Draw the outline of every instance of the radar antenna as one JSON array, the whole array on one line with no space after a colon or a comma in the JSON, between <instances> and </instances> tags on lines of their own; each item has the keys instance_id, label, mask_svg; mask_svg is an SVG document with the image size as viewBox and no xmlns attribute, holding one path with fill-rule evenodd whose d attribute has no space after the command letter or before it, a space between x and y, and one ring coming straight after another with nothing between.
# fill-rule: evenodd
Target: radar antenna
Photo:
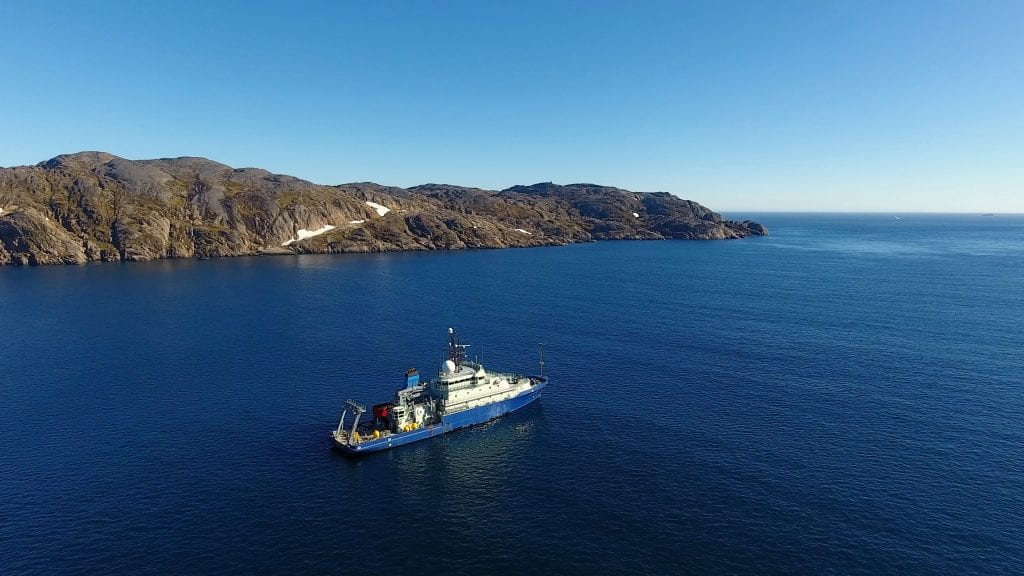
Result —
<instances>
[{"instance_id":1,"label":"radar antenna","mask_svg":"<svg viewBox=\"0 0 1024 576\"><path fill-rule=\"evenodd\" d=\"M448 355L447 359L453 362L456 367L461 367L466 359L466 348L470 345L466 344L461 344L454 328L449 328L449 332L450 340L448 348Z\"/></svg>"}]
</instances>

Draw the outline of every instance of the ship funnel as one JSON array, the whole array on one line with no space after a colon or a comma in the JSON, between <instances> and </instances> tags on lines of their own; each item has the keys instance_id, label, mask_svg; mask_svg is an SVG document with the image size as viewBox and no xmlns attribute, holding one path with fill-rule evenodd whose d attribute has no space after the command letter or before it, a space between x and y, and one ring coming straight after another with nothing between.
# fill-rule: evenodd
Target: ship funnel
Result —
<instances>
[{"instance_id":1,"label":"ship funnel","mask_svg":"<svg viewBox=\"0 0 1024 576\"><path fill-rule=\"evenodd\" d=\"M420 377L417 368L411 368L406 371L406 382L407 388L413 388L419 384Z\"/></svg>"}]
</instances>

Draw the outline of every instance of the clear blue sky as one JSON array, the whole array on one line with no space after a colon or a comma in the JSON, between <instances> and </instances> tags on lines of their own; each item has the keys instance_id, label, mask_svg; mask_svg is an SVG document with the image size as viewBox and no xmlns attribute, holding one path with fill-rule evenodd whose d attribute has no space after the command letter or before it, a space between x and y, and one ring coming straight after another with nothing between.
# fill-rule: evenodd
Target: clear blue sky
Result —
<instances>
[{"instance_id":1,"label":"clear blue sky","mask_svg":"<svg viewBox=\"0 0 1024 576\"><path fill-rule=\"evenodd\" d=\"M601 1L274 2L45 2L0 0L0 166L32 164L67 151L102 150L133 159L189 155L203 156L235 166L257 166L327 184L369 180L399 186L439 182L499 189L524 182L593 182L644 191L666 190L719 210L1024 211L1024 1L854 1L763 2Z\"/></svg>"}]
</instances>

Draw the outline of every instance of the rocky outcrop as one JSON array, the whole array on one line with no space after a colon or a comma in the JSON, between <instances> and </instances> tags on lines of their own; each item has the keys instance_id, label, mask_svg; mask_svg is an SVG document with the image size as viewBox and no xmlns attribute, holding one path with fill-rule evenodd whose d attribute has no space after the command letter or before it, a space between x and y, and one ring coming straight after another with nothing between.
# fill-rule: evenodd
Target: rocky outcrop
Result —
<instances>
[{"instance_id":1,"label":"rocky outcrop","mask_svg":"<svg viewBox=\"0 0 1024 576\"><path fill-rule=\"evenodd\" d=\"M254 168L235 169L200 157L131 161L98 151L59 156L35 166L0 169L0 264L47 264L264 254L447 250L555 245L608 239L726 239L768 234L760 223L729 221L701 205L663 192L643 193L590 184L517 186L501 191L433 184L404 189L363 182L328 187Z\"/></svg>"},{"instance_id":2,"label":"rocky outcrop","mask_svg":"<svg viewBox=\"0 0 1024 576\"><path fill-rule=\"evenodd\" d=\"M0 264L60 264L83 263L88 260L83 243L58 224L52 221L37 210L31 207L17 208L0 216Z\"/></svg>"}]
</instances>

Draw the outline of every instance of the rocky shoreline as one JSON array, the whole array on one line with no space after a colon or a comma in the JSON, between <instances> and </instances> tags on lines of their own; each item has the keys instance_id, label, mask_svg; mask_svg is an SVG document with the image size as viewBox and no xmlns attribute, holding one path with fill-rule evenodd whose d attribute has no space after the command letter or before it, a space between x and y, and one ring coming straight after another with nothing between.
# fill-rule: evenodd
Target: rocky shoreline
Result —
<instances>
[{"instance_id":1,"label":"rocky shoreline","mask_svg":"<svg viewBox=\"0 0 1024 576\"><path fill-rule=\"evenodd\" d=\"M734 239L768 234L767 228L753 221L729 221L700 204L663 192L646 193L590 184L515 186L499 192L451 185L427 184L406 189L370 183L321 185L255 168L234 168L205 159L193 157L132 161L99 151L58 156L36 165L0 169L0 265L78 264L93 261L136 261L166 258L204 258L239 255L443 250L561 245L598 240L659 239Z\"/></svg>"}]
</instances>

